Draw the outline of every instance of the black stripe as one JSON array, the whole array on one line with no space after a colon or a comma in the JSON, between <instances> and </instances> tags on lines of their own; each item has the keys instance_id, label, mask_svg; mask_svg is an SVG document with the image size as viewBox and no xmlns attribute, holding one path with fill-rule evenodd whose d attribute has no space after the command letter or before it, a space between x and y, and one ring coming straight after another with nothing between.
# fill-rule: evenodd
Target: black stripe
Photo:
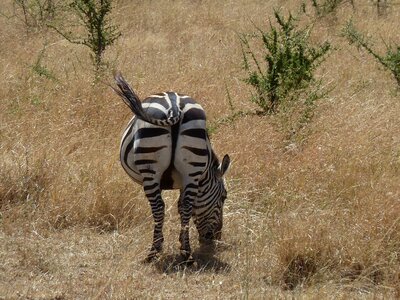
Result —
<instances>
[{"instance_id":1,"label":"black stripe","mask_svg":"<svg viewBox=\"0 0 400 300\"><path fill-rule=\"evenodd\" d=\"M181 135L185 135L193 137L198 138L205 140L206 138L206 131L204 129L200 128L195 128L191 129L188 129L181 132Z\"/></svg>"},{"instance_id":2,"label":"black stripe","mask_svg":"<svg viewBox=\"0 0 400 300\"><path fill-rule=\"evenodd\" d=\"M149 186L144 186L144 190L145 192L149 190L151 190L158 186L158 183L155 183Z\"/></svg>"},{"instance_id":3,"label":"black stripe","mask_svg":"<svg viewBox=\"0 0 400 300\"><path fill-rule=\"evenodd\" d=\"M215 202L215 199L211 199L214 201L204 203L204 204L199 205L198 201L195 206L194 204L194 208L198 209L205 208L209 208L209 209L215 205L217 203L213 203Z\"/></svg>"},{"instance_id":4,"label":"black stripe","mask_svg":"<svg viewBox=\"0 0 400 300\"><path fill-rule=\"evenodd\" d=\"M168 147L164 145L165 146L155 147L139 147L135 148L134 152L138 154L139 153L153 153L158 151L162 149Z\"/></svg>"},{"instance_id":5,"label":"black stripe","mask_svg":"<svg viewBox=\"0 0 400 300\"><path fill-rule=\"evenodd\" d=\"M210 190L216 191L214 190L218 188L218 186L216 185L209 181L211 180L209 179L206 181L202 182L202 186L204 187L205 185L205 188L201 197L209 197L209 195L213 195L213 193L209 191L212 191Z\"/></svg>"},{"instance_id":6,"label":"black stripe","mask_svg":"<svg viewBox=\"0 0 400 300\"><path fill-rule=\"evenodd\" d=\"M162 105L167 111L170 108L169 105L165 99L166 98L162 98L151 97L147 98L142 102L147 103L156 103ZM165 97L165 94L155 94L159 96Z\"/></svg>"},{"instance_id":7,"label":"black stripe","mask_svg":"<svg viewBox=\"0 0 400 300\"><path fill-rule=\"evenodd\" d=\"M128 144L126 147L124 154L124 161L127 166L128 164L128 156L133 147L134 143L134 139L132 139Z\"/></svg>"},{"instance_id":8,"label":"black stripe","mask_svg":"<svg viewBox=\"0 0 400 300\"><path fill-rule=\"evenodd\" d=\"M138 171L142 174L148 173L151 174L155 174L157 173L153 170L147 169L139 169Z\"/></svg>"},{"instance_id":9,"label":"black stripe","mask_svg":"<svg viewBox=\"0 0 400 300\"><path fill-rule=\"evenodd\" d=\"M203 171L200 171L196 172L187 174L191 177L197 176L203 174Z\"/></svg>"},{"instance_id":10,"label":"black stripe","mask_svg":"<svg viewBox=\"0 0 400 300\"><path fill-rule=\"evenodd\" d=\"M187 191L186 191L184 195L187 196L197 197L197 192Z\"/></svg>"},{"instance_id":11,"label":"black stripe","mask_svg":"<svg viewBox=\"0 0 400 300\"><path fill-rule=\"evenodd\" d=\"M155 160L148 160L144 159L142 160L135 160L134 163L136 165L151 164L158 162Z\"/></svg>"},{"instance_id":12,"label":"black stripe","mask_svg":"<svg viewBox=\"0 0 400 300\"><path fill-rule=\"evenodd\" d=\"M196 155L201 156L207 156L208 152L208 150L207 149L203 149L186 146L181 147L188 150L191 152Z\"/></svg>"},{"instance_id":13,"label":"black stripe","mask_svg":"<svg viewBox=\"0 0 400 300\"><path fill-rule=\"evenodd\" d=\"M184 113L184 118L183 116L182 124L194 120L204 120L206 119L205 115L204 110L197 108L192 108L190 109Z\"/></svg>"},{"instance_id":14,"label":"black stripe","mask_svg":"<svg viewBox=\"0 0 400 300\"><path fill-rule=\"evenodd\" d=\"M189 162L189 164L195 167L205 167L206 165L206 163L202 162Z\"/></svg>"},{"instance_id":15,"label":"black stripe","mask_svg":"<svg viewBox=\"0 0 400 300\"><path fill-rule=\"evenodd\" d=\"M146 192L146 197L151 198L155 197L160 194L160 190L158 189L152 193L148 194ZM156 202L154 204L157 208L158 204L157 202ZM153 207L152 203L151 206Z\"/></svg>"},{"instance_id":16,"label":"black stripe","mask_svg":"<svg viewBox=\"0 0 400 300\"><path fill-rule=\"evenodd\" d=\"M198 189L198 185L196 184L190 183L186 185L185 189L189 189L190 188L198 190L196 189Z\"/></svg>"},{"instance_id":17,"label":"black stripe","mask_svg":"<svg viewBox=\"0 0 400 300\"><path fill-rule=\"evenodd\" d=\"M135 135L136 138L141 139L155 137L167 134L169 134L169 130L168 130L164 128L158 128L150 127L148 128L142 128L137 131Z\"/></svg>"},{"instance_id":18,"label":"black stripe","mask_svg":"<svg viewBox=\"0 0 400 300\"><path fill-rule=\"evenodd\" d=\"M156 125L160 125L163 120L166 119L167 115L166 116L166 111L160 110L159 108L151 107L147 107L149 108L145 108L146 114L152 118L153 118L156 124Z\"/></svg>"},{"instance_id":19,"label":"black stripe","mask_svg":"<svg viewBox=\"0 0 400 300\"><path fill-rule=\"evenodd\" d=\"M211 218L213 214L215 214L213 209L209 208L211 209L206 210L203 212L197 215L197 218L202 219L209 220L210 216ZM215 215L213 219L215 220Z\"/></svg>"}]
</instances>

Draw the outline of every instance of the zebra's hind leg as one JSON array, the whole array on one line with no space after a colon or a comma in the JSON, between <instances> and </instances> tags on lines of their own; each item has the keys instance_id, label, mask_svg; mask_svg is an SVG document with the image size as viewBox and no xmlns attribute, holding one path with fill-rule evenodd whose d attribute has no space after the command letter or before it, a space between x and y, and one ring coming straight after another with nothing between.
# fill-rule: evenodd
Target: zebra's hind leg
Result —
<instances>
[{"instance_id":1,"label":"zebra's hind leg","mask_svg":"<svg viewBox=\"0 0 400 300\"><path fill-rule=\"evenodd\" d=\"M192 217L193 205L194 200L197 195L198 188L197 184L191 183L192 184L187 184L181 192L180 199L179 198L178 208L180 216L181 222L181 229L179 238L181 246L180 250L182 258L186 261L192 261L191 252L190 242L189 235L189 230L190 218Z\"/></svg>"},{"instance_id":2,"label":"zebra's hind leg","mask_svg":"<svg viewBox=\"0 0 400 300\"><path fill-rule=\"evenodd\" d=\"M162 230L164 221L165 209L165 205L161 195L160 183L156 182L151 178L145 178L143 184L144 190L150 204L154 222L153 240L151 248L149 253L146 259L147 262L150 262L156 258L162 249L164 239Z\"/></svg>"}]
</instances>

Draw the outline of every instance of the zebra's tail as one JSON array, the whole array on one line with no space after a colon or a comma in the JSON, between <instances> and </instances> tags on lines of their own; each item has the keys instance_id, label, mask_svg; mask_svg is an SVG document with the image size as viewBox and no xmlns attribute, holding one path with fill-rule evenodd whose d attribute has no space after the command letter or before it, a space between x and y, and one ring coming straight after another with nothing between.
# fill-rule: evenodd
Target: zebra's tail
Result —
<instances>
[{"instance_id":1,"label":"zebra's tail","mask_svg":"<svg viewBox=\"0 0 400 300\"><path fill-rule=\"evenodd\" d=\"M134 91L119 72L114 75L114 77L117 85L119 89L112 87L115 92L121 97L124 102L132 111L138 118L155 125L162 126L171 126L177 123L180 119L180 114L179 110L177 115L171 112L170 110L166 119L157 119L153 118L146 113L142 106L140 99Z\"/></svg>"}]
</instances>

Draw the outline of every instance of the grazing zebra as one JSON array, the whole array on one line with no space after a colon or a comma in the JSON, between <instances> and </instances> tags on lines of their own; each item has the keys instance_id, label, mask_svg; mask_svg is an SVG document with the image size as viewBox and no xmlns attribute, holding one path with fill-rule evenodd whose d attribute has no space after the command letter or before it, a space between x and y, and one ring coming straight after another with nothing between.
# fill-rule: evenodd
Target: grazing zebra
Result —
<instances>
[{"instance_id":1,"label":"grazing zebra","mask_svg":"<svg viewBox=\"0 0 400 300\"><path fill-rule=\"evenodd\" d=\"M172 92L162 93L150 96L142 102L122 76L118 73L115 77L117 86L114 90L124 101L135 115L130 121L123 135L120 150L120 159L123 168L134 181L142 185L150 204L154 221L154 230L152 246L147 257L148 262L154 259L161 250L163 242L164 202L161 195L161 190L180 189L180 194L178 205L181 223L180 240L180 248L181 254L186 261L191 255L189 236L189 223L192 216L199 234L200 243L207 243L216 239L220 239L223 220L223 205L228 193L224 186L223 176L230 164L229 156L225 155L221 164L211 147L210 141L206 130L206 116L203 108L190 97Z\"/></svg>"}]
</instances>

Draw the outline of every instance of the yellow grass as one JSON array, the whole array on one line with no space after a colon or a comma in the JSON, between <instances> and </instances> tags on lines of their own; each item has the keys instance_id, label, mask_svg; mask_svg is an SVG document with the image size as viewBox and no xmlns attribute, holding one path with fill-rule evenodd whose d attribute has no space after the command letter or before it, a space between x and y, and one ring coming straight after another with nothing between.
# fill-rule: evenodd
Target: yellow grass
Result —
<instances>
[{"instance_id":1,"label":"yellow grass","mask_svg":"<svg viewBox=\"0 0 400 300\"><path fill-rule=\"evenodd\" d=\"M196 229L190 228L195 260L194 266L177 265L179 225L176 192L166 192L165 248L161 260L151 265L142 262L151 243L152 219L149 206L140 187L133 183L118 164L119 138L132 114L104 83L95 84L88 49L69 43L53 32L43 29L27 29L20 18L13 15L13 0L0 3L0 96L0 299L128 299L147 298L168 299L287 298L350 298L399 297L400 271L400 134L400 100L394 79L366 53L350 46L339 32L350 16L362 33L374 35L378 51L385 50L379 38L399 44L400 6L392 6L387 15L379 18L370 1L355 1L356 11L345 2L336 13L316 21L312 38L314 42L330 41L335 49L317 71L325 87L332 90L317 106L313 120L289 139L288 122L278 116L245 116L218 126L212 135L212 142L219 156L229 152L233 163L227 177L229 196L226 203L223 236L214 253L198 248ZM111 84L113 70L120 70L142 97L154 92L174 90L194 96L207 111L210 125L231 113L226 88L236 110L257 109L249 102L251 89L241 81L246 75L241 68L241 52L237 33L255 31L252 23L265 28L274 8L298 12L300 1L115 1L113 19L124 35L107 51L105 59L111 64L102 80ZM49 79L34 72L32 66L45 46L42 63L58 80ZM313 15L312 7L308 6L309 17L301 20L304 25Z\"/></svg>"}]
</instances>

